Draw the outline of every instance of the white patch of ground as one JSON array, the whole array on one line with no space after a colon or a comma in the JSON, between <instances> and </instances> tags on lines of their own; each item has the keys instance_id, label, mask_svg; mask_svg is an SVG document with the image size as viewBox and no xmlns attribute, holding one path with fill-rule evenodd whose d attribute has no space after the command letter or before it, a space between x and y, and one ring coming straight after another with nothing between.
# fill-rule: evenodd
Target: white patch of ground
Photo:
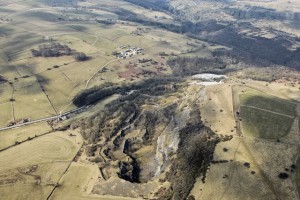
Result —
<instances>
[{"instance_id":1,"label":"white patch of ground","mask_svg":"<svg viewBox=\"0 0 300 200\"><path fill-rule=\"evenodd\" d=\"M228 77L224 75L220 75L214 74L202 73L204 74L197 74L192 76L193 79L199 79L205 81L220 81L228 78Z\"/></svg>"},{"instance_id":2,"label":"white patch of ground","mask_svg":"<svg viewBox=\"0 0 300 200\"><path fill-rule=\"evenodd\" d=\"M186 124L189 117L189 113L190 113L189 109L184 109L181 113L177 114L171 121L162 134L158 137L157 142L156 157L155 157L158 164L157 171L156 169L155 176L161 175L160 174L165 171L167 161L169 160L169 155L171 155L177 151L179 142L180 141L179 136L179 132Z\"/></svg>"},{"instance_id":3,"label":"white patch of ground","mask_svg":"<svg viewBox=\"0 0 300 200\"><path fill-rule=\"evenodd\" d=\"M213 85L217 85L225 83L223 81L223 80L228 78L228 77L224 75L210 74L205 73L203 74L197 74L192 76L192 79L196 80L192 82L189 84L198 85L206 86Z\"/></svg>"},{"instance_id":4,"label":"white patch of ground","mask_svg":"<svg viewBox=\"0 0 300 200\"><path fill-rule=\"evenodd\" d=\"M203 86L216 85L222 84L225 83L221 81L219 82L201 82L195 81L189 84L201 85Z\"/></svg>"}]
</instances>

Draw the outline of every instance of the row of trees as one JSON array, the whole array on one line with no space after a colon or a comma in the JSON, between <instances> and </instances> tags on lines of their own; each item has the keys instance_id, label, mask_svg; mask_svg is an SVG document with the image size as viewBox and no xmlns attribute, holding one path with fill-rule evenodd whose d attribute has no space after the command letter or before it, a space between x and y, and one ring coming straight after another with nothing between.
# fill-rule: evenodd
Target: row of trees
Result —
<instances>
[{"instance_id":1,"label":"row of trees","mask_svg":"<svg viewBox=\"0 0 300 200\"><path fill-rule=\"evenodd\" d=\"M175 57L177 58L172 58L168 60L167 64L172 68L173 72L174 75L179 76L191 75L200 73L205 72L214 72L219 71L224 72L227 66L226 62L225 64L221 59L212 59L196 57Z\"/></svg>"},{"instance_id":2,"label":"row of trees","mask_svg":"<svg viewBox=\"0 0 300 200\"><path fill-rule=\"evenodd\" d=\"M169 11L169 5L167 1L163 0L142 0L144 1L136 0L124 0L126 1L137 5L143 7L147 9L149 9L157 11Z\"/></svg>"},{"instance_id":3,"label":"row of trees","mask_svg":"<svg viewBox=\"0 0 300 200\"><path fill-rule=\"evenodd\" d=\"M116 23L115 20L110 19L104 20L96 19L96 22L106 25L114 25Z\"/></svg>"},{"instance_id":4,"label":"row of trees","mask_svg":"<svg viewBox=\"0 0 300 200\"><path fill-rule=\"evenodd\" d=\"M118 85L113 86L109 84L109 85L106 84L98 86L85 90L77 95L74 99L73 102L77 107L79 107L92 104L114 94L125 94L130 91L134 90L138 90L139 92L144 94L159 95L170 89L175 89L173 84L180 80L179 78L166 77L162 77L160 78L153 78L142 81L142 82L125 85L120 86Z\"/></svg>"}]
</instances>

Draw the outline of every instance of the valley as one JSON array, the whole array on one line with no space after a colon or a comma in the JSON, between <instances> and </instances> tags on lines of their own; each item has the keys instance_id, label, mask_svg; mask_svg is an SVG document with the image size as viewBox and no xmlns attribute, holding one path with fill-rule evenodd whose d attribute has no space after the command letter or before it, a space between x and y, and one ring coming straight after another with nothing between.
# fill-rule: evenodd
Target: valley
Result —
<instances>
[{"instance_id":1,"label":"valley","mask_svg":"<svg viewBox=\"0 0 300 200\"><path fill-rule=\"evenodd\" d=\"M299 35L300 3L294 0L258 1L224 0L147 0L143 1L131 0L25 0L10 2L0 0L0 197L6 200L25 199L49 200L74 199L124 200L135 199L168 200L248 200L290 200L299 199L300 177L299 151L300 139L300 56Z\"/></svg>"}]
</instances>

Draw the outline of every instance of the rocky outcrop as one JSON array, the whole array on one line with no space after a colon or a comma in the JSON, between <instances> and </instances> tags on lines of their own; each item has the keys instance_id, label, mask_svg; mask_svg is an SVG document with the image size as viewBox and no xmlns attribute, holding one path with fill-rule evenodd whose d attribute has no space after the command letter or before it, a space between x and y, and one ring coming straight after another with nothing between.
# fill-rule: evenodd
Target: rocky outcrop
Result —
<instances>
[{"instance_id":1,"label":"rocky outcrop","mask_svg":"<svg viewBox=\"0 0 300 200\"><path fill-rule=\"evenodd\" d=\"M156 176L160 175L160 173L165 171L167 161L169 161L170 157L176 153L178 149L178 145L180 140L179 138L180 134L179 132L186 124L189 117L189 109L184 109L183 111L176 114L172 119L162 134L158 137L157 142L156 153L155 157L157 162L157 169L155 173L155 177Z\"/></svg>"}]
</instances>

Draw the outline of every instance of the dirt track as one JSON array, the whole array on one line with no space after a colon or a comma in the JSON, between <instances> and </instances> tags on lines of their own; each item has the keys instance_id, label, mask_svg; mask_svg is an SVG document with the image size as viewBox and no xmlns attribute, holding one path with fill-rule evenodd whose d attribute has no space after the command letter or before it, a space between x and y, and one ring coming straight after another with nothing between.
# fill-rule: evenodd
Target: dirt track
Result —
<instances>
[{"instance_id":1,"label":"dirt track","mask_svg":"<svg viewBox=\"0 0 300 200\"><path fill-rule=\"evenodd\" d=\"M273 184L260 166L251 152L251 151L247 145L245 143L243 138L242 128L241 130L241 125L238 114L236 114L240 112L240 108L239 95L238 97L239 92L235 85L233 85L232 88L232 96L233 106L234 116L237 124L236 125L236 133L238 136L242 136L240 139L240 145L242 145L246 150L250 157L251 161L257 168L261 177L262 177L265 183L276 197L276 200L282 200L279 195L277 190L276 189ZM225 195L226 191L225 189L225 193L221 196L223 197ZM228 186L229 188L230 183L229 181ZM231 172L232 174L235 172ZM221 200L223 198L219 199Z\"/></svg>"}]
</instances>

